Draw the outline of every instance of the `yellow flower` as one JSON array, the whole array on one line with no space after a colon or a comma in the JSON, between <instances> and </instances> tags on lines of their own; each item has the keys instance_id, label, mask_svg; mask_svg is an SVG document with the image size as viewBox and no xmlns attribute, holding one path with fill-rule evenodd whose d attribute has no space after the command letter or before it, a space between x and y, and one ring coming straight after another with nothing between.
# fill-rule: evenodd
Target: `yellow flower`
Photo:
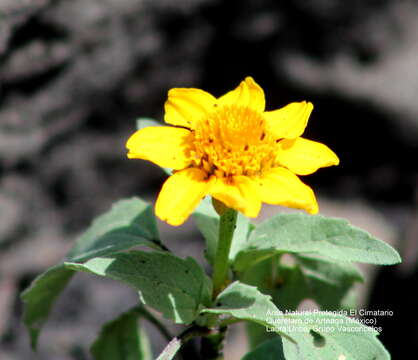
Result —
<instances>
[{"instance_id":1,"label":"yellow flower","mask_svg":"<svg viewBox=\"0 0 418 360\"><path fill-rule=\"evenodd\" d=\"M172 225L177 226L183 223L202 199L208 195L241 212L250 217L256 217L260 210L262 202L294 208L303 209L312 215L318 212L318 206L312 189L301 181L297 176L311 174L319 168L339 164L339 159L327 146L301 137L313 107L309 102L296 102L274 111L265 111L265 99L263 90L251 77L247 77L237 88L218 98L200 89L186 88L173 88L168 93L168 99L165 104L165 123L175 126L146 127L134 133L127 142L128 157L148 160L162 167L173 168L173 173L164 184L158 197L155 210L158 217Z\"/></svg>"}]
</instances>

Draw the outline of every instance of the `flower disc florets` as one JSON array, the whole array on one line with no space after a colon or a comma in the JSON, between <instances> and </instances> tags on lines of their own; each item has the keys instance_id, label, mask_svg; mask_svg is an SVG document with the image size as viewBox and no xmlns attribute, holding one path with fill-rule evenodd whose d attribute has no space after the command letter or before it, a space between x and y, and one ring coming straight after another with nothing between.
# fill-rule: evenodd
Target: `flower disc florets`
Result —
<instances>
[{"instance_id":1,"label":"flower disc florets","mask_svg":"<svg viewBox=\"0 0 418 360\"><path fill-rule=\"evenodd\" d=\"M195 164L202 167L209 174L213 174L219 177L229 177L237 175L254 176L260 176L264 169L270 169L275 159L276 142L268 132L266 121L261 114L247 107L232 105L218 106L204 119L199 122L194 131L194 142L195 152L191 154Z\"/></svg>"}]
</instances>

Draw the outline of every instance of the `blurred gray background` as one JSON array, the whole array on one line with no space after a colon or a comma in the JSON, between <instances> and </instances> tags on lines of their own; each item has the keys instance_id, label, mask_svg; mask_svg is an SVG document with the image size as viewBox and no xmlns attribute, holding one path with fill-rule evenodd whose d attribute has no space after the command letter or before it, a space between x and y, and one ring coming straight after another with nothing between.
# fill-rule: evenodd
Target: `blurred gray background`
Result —
<instances>
[{"instance_id":1,"label":"blurred gray background","mask_svg":"<svg viewBox=\"0 0 418 360\"><path fill-rule=\"evenodd\" d=\"M79 275L60 300L41 337L38 354L30 353L28 337L21 323L22 306L18 295L35 276L62 258L77 236L96 215L108 209L112 201L137 194L153 202L166 175L155 166L142 161L127 160L124 144L135 128L135 119L139 117L162 119L164 99L170 87L198 87L219 96L236 86L246 76L251 75L265 89L269 111L293 101L310 100L316 105L305 136L328 144L341 158L341 166L322 170L303 180L313 186L319 197L321 212L327 215L346 217L397 247L404 258L403 265L381 269L366 268L370 286L362 290L361 303L375 309L391 308L396 316L380 321L384 331L380 338L396 359L418 351L418 317L410 290L417 285L418 181L418 7L417 1L361 0L260 0L226 1L204 0L0 0L0 359L89 359L88 349L102 323L135 304L135 293L113 282ZM202 241L190 221L184 227L172 229L161 223L163 240L183 256L194 254L201 260ZM229 358L236 358L246 350L238 329L233 332L227 349ZM158 351L162 345L161 337L150 329L154 349ZM263 217L282 209L265 207Z\"/></svg>"}]
</instances>

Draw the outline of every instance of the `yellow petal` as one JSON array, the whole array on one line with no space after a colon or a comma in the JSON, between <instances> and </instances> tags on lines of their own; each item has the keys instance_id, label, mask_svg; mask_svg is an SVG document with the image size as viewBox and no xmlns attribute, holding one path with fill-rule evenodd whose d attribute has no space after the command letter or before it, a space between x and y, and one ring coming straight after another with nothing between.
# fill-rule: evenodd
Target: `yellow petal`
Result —
<instances>
[{"instance_id":1,"label":"yellow petal","mask_svg":"<svg viewBox=\"0 0 418 360\"><path fill-rule=\"evenodd\" d=\"M286 138L287 139L292 139L301 136L304 131L308 121L308 119L313 109L312 103L304 101L302 102L297 102L291 103L284 107L277 110L264 112L264 115L271 132L276 139Z\"/></svg>"},{"instance_id":2,"label":"yellow petal","mask_svg":"<svg viewBox=\"0 0 418 360\"><path fill-rule=\"evenodd\" d=\"M166 167L174 169L183 169L191 163L189 153L192 146L192 136L190 131L186 129L180 128L161 126L152 127L152 126L137 131L127 141L126 146L129 150L128 154L128 158L137 158L150 161L162 167Z\"/></svg>"},{"instance_id":3,"label":"yellow petal","mask_svg":"<svg viewBox=\"0 0 418 360\"><path fill-rule=\"evenodd\" d=\"M279 167L273 169L259 180L259 191L262 201L269 204L280 205L293 208L302 209L311 214L316 214L318 211L318 205L314 194L311 188L305 184L294 174L290 171L284 168Z\"/></svg>"},{"instance_id":4,"label":"yellow petal","mask_svg":"<svg viewBox=\"0 0 418 360\"><path fill-rule=\"evenodd\" d=\"M165 104L165 122L173 125L186 127L191 129L195 129L196 123L206 116L206 114L212 110L216 104L216 99L210 94L200 89L188 88L175 88L168 91L168 98Z\"/></svg>"},{"instance_id":5,"label":"yellow petal","mask_svg":"<svg viewBox=\"0 0 418 360\"><path fill-rule=\"evenodd\" d=\"M302 138L298 138L293 140L287 139L282 140L278 143L279 147L276 160L281 165L298 175L307 175L315 172L318 168L331 166L339 164L339 160L335 153L324 144Z\"/></svg>"},{"instance_id":6,"label":"yellow petal","mask_svg":"<svg viewBox=\"0 0 418 360\"><path fill-rule=\"evenodd\" d=\"M166 180L159 194L155 207L155 213L160 219L174 226L179 226L186 220L197 205L207 194L212 182L207 179L207 174L202 170L195 168L189 168L175 173Z\"/></svg>"},{"instance_id":7,"label":"yellow petal","mask_svg":"<svg viewBox=\"0 0 418 360\"><path fill-rule=\"evenodd\" d=\"M256 111L263 112L265 108L265 99L264 92L260 86L254 81L252 77L246 77L244 81L241 82L239 86L235 89L222 96L218 99L219 105L232 105L243 106L248 107Z\"/></svg>"},{"instance_id":8,"label":"yellow petal","mask_svg":"<svg viewBox=\"0 0 418 360\"><path fill-rule=\"evenodd\" d=\"M261 209L261 202L259 197L257 184L252 180L245 176L236 176L232 178L218 178L215 183L211 188L210 193L213 197L222 202L229 207L237 210L250 217L256 217Z\"/></svg>"}]
</instances>

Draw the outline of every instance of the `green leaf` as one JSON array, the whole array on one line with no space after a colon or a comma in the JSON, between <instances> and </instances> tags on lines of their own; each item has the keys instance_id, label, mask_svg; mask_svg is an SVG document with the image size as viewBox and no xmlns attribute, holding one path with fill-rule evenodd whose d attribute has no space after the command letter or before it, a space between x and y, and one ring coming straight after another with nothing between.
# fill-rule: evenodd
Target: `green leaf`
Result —
<instances>
[{"instance_id":1,"label":"green leaf","mask_svg":"<svg viewBox=\"0 0 418 360\"><path fill-rule=\"evenodd\" d=\"M212 205L211 197L207 196L201 201L199 205L193 213L193 217L195 221L198 228L202 234L206 242L205 256L209 263L213 265L214 260L217 246L217 242L219 229L219 216L214 209Z\"/></svg>"},{"instance_id":2,"label":"green leaf","mask_svg":"<svg viewBox=\"0 0 418 360\"><path fill-rule=\"evenodd\" d=\"M338 263L331 260L305 256L295 256L296 263L294 266L280 265L278 271L278 281L280 285L276 287L272 295L277 306L282 309L295 310L304 299L312 299L324 310L337 310L344 307L346 297L350 295L350 290L356 282L363 282L363 277L355 265L351 263Z\"/></svg>"},{"instance_id":3,"label":"green leaf","mask_svg":"<svg viewBox=\"0 0 418 360\"><path fill-rule=\"evenodd\" d=\"M355 294L352 290L354 283L363 281L362 275L353 263L338 263L332 260L309 256L302 256L294 255L295 265L278 264L277 258L274 262L275 256L259 262L240 274L240 281L258 288L262 293L271 295L274 304L283 310L296 310L299 304L305 299L311 299L317 302L322 310L355 309L355 302L351 303ZM246 324L251 349L261 343L272 334L253 324Z\"/></svg>"},{"instance_id":4,"label":"green leaf","mask_svg":"<svg viewBox=\"0 0 418 360\"><path fill-rule=\"evenodd\" d=\"M264 342L258 346L252 351L246 354L241 360L286 360L284 356L282 339L279 337L275 337L275 338L268 340Z\"/></svg>"},{"instance_id":5,"label":"green leaf","mask_svg":"<svg viewBox=\"0 0 418 360\"><path fill-rule=\"evenodd\" d=\"M282 310L296 310L301 301L308 298L317 302L322 310L355 309L355 293L352 288L356 282L363 282L363 277L354 263L338 263L332 260L309 256L294 256L295 266L280 264L271 257L259 262L240 274L240 281L258 288L262 293L271 295L274 303ZM273 335L260 326L248 322L246 326L251 349ZM276 266L277 272L273 271Z\"/></svg>"},{"instance_id":6,"label":"green leaf","mask_svg":"<svg viewBox=\"0 0 418 360\"><path fill-rule=\"evenodd\" d=\"M287 333L292 337L294 341L290 340L285 337L276 337L268 340L261 344L252 351L244 356L242 360L267 360L271 359L302 360L364 360L368 359L379 360L389 360L390 356L386 350L376 337L376 332L371 329L364 326L353 320L340 315L308 314L310 315L297 315L285 316L288 321L292 320L295 321L300 320L303 325L298 324L293 326L294 331ZM296 332L296 325L304 329ZM310 322L314 325L305 325ZM330 324L324 324L325 320ZM337 325L331 325L334 321ZM338 325L340 322L344 325Z\"/></svg>"},{"instance_id":7,"label":"green leaf","mask_svg":"<svg viewBox=\"0 0 418 360\"><path fill-rule=\"evenodd\" d=\"M252 350L266 341L278 335L276 333L266 332L266 327L262 325L252 322L248 322L248 320L245 324L246 336L247 336L248 344L249 349Z\"/></svg>"},{"instance_id":8,"label":"green leaf","mask_svg":"<svg viewBox=\"0 0 418 360\"><path fill-rule=\"evenodd\" d=\"M341 315L325 313L313 313L309 314L284 315L288 323L283 325L288 328L287 334L292 337L294 341L282 337L285 360L324 360L333 359L356 360L368 359L379 360L389 360L390 356L384 347L376 338L378 332L369 327L364 326L357 321ZM288 325L291 320L294 325ZM292 327L293 331L289 331Z\"/></svg>"},{"instance_id":9,"label":"green leaf","mask_svg":"<svg viewBox=\"0 0 418 360\"><path fill-rule=\"evenodd\" d=\"M138 198L133 198L120 201L113 206L111 210L96 219L83 235L82 234L67 257L72 261L84 261L99 255L107 255L117 251L125 250L140 245L145 245L155 248L161 248L155 219L150 205ZM70 280L74 272L66 268L62 263L49 269L34 280L29 288L24 291L21 296L24 303L24 309L23 320L30 333L32 348L36 348L39 333L41 328L46 321L54 302Z\"/></svg>"},{"instance_id":10,"label":"green leaf","mask_svg":"<svg viewBox=\"0 0 418 360\"><path fill-rule=\"evenodd\" d=\"M249 237L251 232L255 227L249 220L248 218L239 212L238 211L237 221L235 230L231 247L229 255L229 258L231 262L235 259L236 255L240 252L242 248L246 246Z\"/></svg>"},{"instance_id":11,"label":"green leaf","mask_svg":"<svg viewBox=\"0 0 418 360\"><path fill-rule=\"evenodd\" d=\"M275 255L264 260L256 263L252 266L244 271L237 274L240 281L244 283L252 286L256 286L261 292L268 294L277 287L277 271L275 271L279 260L279 256Z\"/></svg>"},{"instance_id":12,"label":"green leaf","mask_svg":"<svg viewBox=\"0 0 418 360\"><path fill-rule=\"evenodd\" d=\"M157 249L161 249L158 231L154 214L151 205L144 201L138 198L132 198L127 200L122 200L113 205L110 211L95 219L92 224L86 232L84 232L68 255L69 260L77 262L81 262L102 255L131 248L135 246L142 245Z\"/></svg>"},{"instance_id":13,"label":"green leaf","mask_svg":"<svg viewBox=\"0 0 418 360\"><path fill-rule=\"evenodd\" d=\"M219 229L219 216L214 209L212 204L211 197L207 197L202 200L198 207L193 214L196 224L203 236L206 242L206 249L205 254L206 258L210 264L213 264L216 252ZM238 213L236 226L229 255L230 261L233 261L236 255L246 243L253 226L250 222L249 219L240 213Z\"/></svg>"},{"instance_id":14,"label":"green leaf","mask_svg":"<svg viewBox=\"0 0 418 360\"><path fill-rule=\"evenodd\" d=\"M139 315L134 309L123 314L116 319L111 321L104 325L97 339L93 344L91 348L91 352L95 360L152 360L152 355L148 338L145 332L138 324L139 319Z\"/></svg>"},{"instance_id":15,"label":"green leaf","mask_svg":"<svg viewBox=\"0 0 418 360\"><path fill-rule=\"evenodd\" d=\"M201 308L210 304L211 300L211 283L200 266L192 258L182 259L169 253L132 251L127 253L119 253L104 257L92 259L83 264L65 262L65 265L68 269L87 272L121 281L132 287L140 293L140 297L143 303L163 313L165 317L179 323L189 324L197 317Z\"/></svg>"},{"instance_id":16,"label":"green leaf","mask_svg":"<svg viewBox=\"0 0 418 360\"><path fill-rule=\"evenodd\" d=\"M246 284L257 287L263 294L274 295L276 290L276 281L274 275L274 267L277 266L277 256L274 256L259 262L244 272L238 273L240 281ZM246 322L245 326L250 350L253 349L269 338L277 335L274 333L266 332L265 326L250 322Z\"/></svg>"},{"instance_id":17,"label":"green leaf","mask_svg":"<svg viewBox=\"0 0 418 360\"><path fill-rule=\"evenodd\" d=\"M330 259L322 258L317 256L299 255L295 256L296 261L303 269L305 273L313 278L316 278L332 285L339 286L346 283L363 282L364 278L362 274L356 265L348 262L336 262Z\"/></svg>"},{"instance_id":18,"label":"green leaf","mask_svg":"<svg viewBox=\"0 0 418 360\"><path fill-rule=\"evenodd\" d=\"M262 335L262 331L266 332L266 327L274 328L274 320L276 316L283 316L283 313L271 302L271 297L262 293L255 287L236 281L231 284L219 294L215 302L215 308L203 309L202 312L206 313L228 315L236 319L246 320L257 326L250 326L250 330L254 331L253 335L256 339L250 339L252 346L265 338Z\"/></svg>"},{"instance_id":19,"label":"green leaf","mask_svg":"<svg viewBox=\"0 0 418 360\"><path fill-rule=\"evenodd\" d=\"M242 271L259 261L278 253L309 253L322 255L338 261L360 262L376 264L395 264L401 261L400 257L396 250L384 242L374 238L367 232L351 225L345 219L329 218L322 216L315 216L299 214L282 214L269 219L258 226L251 234L246 246L237 254L234 264L235 270Z\"/></svg>"},{"instance_id":20,"label":"green leaf","mask_svg":"<svg viewBox=\"0 0 418 360\"><path fill-rule=\"evenodd\" d=\"M304 314L285 314L278 310L270 300L270 297L263 294L254 287L238 282L233 282L216 298L216 308L205 309L201 312L229 315L235 318L250 321L266 326L266 331L275 332L282 336L284 359L289 360L326 360L333 359L360 360L364 359L389 360L389 355L383 346L376 338L378 332L371 328L367 327L352 319L338 314L319 312Z\"/></svg>"},{"instance_id":21,"label":"green leaf","mask_svg":"<svg viewBox=\"0 0 418 360\"><path fill-rule=\"evenodd\" d=\"M62 264L53 267L49 269L33 281L30 287L25 290L21 295L24 305L23 321L28 329L31 341L32 348L35 349L41 328L46 321L50 311L57 297L69 282L73 274L73 271L67 270Z\"/></svg>"},{"instance_id":22,"label":"green leaf","mask_svg":"<svg viewBox=\"0 0 418 360\"><path fill-rule=\"evenodd\" d=\"M237 281L235 281L220 293L216 299L215 304L216 308L207 308L202 310L202 312L217 314L227 314L237 319L246 320L267 326L274 326L274 323L270 322L273 313L277 316L282 314L272 302L270 296L262 294L256 287L250 286Z\"/></svg>"}]
</instances>

